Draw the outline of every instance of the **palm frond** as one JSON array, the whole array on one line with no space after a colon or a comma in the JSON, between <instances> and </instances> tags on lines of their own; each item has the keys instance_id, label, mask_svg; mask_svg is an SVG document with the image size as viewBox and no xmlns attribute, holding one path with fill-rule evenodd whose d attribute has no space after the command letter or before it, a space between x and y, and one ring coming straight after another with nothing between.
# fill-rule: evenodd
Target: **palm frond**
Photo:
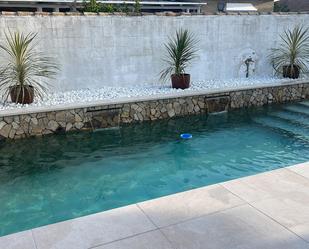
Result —
<instances>
[{"instance_id":1,"label":"palm frond","mask_svg":"<svg viewBox=\"0 0 309 249\"><path fill-rule=\"evenodd\" d=\"M8 61L6 65L0 66L0 92L4 92L3 97L6 102L9 95L10 88L16 86L21 89L26 89L32 86L36 94L36 96L41 97L46 93L48 86L47 79L53 79L59 69L58 65L53 58L46 56L41 52L36 51L35 48L37 44L35 40L37 33L31 33L25 34L18 32L13 33L10 31L5 34L5 44L0 44L0 48L6 56Z\"/></svg>"},{"instance_id":2,"label":"palm frond","mask_svg":"<svg viewBox=\"0 0 309 249\"><path fill-rule=\"evenodd\" d=\"M305 73L308 71L309 55L309 29L302 26L297 26L292 29L285 30L283 34L284 35L280 35L280 42L278 48L273 48L268 56L273 67L276 73L282 73L284 66L291 66L292 69L296 65L300 70L301 72Z\"/></svg>"},{"instance_id":3,"label":"palm frond","mask_svg":"<svg viewBox=\"0 0 309 249\"><path fill-rule=\"evenodd\" d=\"M189 30L185 30L179 29L181 30L176 31L176 35L172 38L170 37L168 42L169 43L165 44L166 54L165 58L163 60L168 66L160 72L160 80L164 81L172 74L177 74L177 75L185 73L185 70L189 65L193 59L197 57L197 50L198 52L197 45L198 41L193 34L188 31Z\"/></svg>"}]
</instances>

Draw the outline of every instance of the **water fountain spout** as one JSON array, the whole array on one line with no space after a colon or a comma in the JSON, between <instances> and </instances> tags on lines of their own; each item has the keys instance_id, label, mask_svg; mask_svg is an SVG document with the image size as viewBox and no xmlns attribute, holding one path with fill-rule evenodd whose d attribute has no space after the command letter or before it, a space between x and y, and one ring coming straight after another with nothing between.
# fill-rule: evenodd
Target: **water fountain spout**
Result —
<instances>
[{"instance_id":1,"label":"water fountain spout","mask_svg":"<svg viewBox=\"0 0 309 249\"><path fill-rule=\"evenodd\" d=\"M246 78L250 77L249 76L249 71L250 63L253 63L254 62L252 58L250 57L248 58L244 61L244 62L246 66Z\"/></svg>"}]
</instances>

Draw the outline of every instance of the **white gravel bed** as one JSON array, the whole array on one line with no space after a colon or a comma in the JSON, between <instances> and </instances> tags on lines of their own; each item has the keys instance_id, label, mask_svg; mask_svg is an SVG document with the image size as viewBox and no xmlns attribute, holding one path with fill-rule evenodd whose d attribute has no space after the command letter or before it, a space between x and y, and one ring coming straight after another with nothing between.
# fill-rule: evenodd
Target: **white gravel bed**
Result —
<instances>
[{"instance_id":1,"label":"white gravel bed","mask_svg":"<svg viewBox=\"0 0 309 249\"><path fill-rule=\"evenodd\" d=\"M201 82L192 82L191 87L185 90L171 88L170 84L165 86L161 84L149 86L117 87L104 87L97 89L85 89L61 92L56 92L48 94L42 99L35 98L34 104L26 105L22 105L9 102L0 104L0 110L18 109L30 107L49 107L70 104L80 104L90 102L105 100L115 100L118 98L143 97L181 92L189 91L210 90L248 86L271 84L290 82L292 79L273 78L258 78L242 79L216 80L209 80Z\"/></svg>"}]
</instances>

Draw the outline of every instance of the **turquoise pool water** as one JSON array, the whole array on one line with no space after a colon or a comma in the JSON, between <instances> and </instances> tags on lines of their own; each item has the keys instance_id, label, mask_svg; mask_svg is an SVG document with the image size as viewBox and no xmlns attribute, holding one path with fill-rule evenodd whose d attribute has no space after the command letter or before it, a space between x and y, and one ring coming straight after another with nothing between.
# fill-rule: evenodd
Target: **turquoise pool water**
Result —
<instances>
[{"instance_id":1,"label":"turquoise pool water","mask_svg":"<svg viewBox=\"0 0 309 249\"><path fill-rule=\"evenodd\" d=\"M293 164L309 161L309 109L308 102L298 103L244 111L238 111L217 115L188 117L165 121L126 126L121 128L91 133L89 132L27 139L9 142L0 142L0 235L3 235L105 210L182 191L262 172ZM180 140L179 135L186 132L194 134L191 140Z\"/></svg>"}]
</instances>

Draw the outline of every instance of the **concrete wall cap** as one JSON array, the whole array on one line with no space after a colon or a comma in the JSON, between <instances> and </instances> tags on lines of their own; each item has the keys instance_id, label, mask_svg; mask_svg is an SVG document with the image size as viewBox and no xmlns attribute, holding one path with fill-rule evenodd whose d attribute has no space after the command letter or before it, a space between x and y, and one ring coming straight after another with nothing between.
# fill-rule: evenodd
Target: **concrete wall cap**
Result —
<instances>
[{"instance_id":1,"label":"concrete wall cap","mask_svg":"<svg viewBox=\"0 0 309 249\"><path fill-rule=\"evenodd\" d=\"M84 12L82 13L86 16L97 16L98 14L99 13L89 12Z\"/></svg>"},{"instance_id":2,"label":"concrete wall cap","mask_svg":"<svg viewBox=\"0 0 309 249\"><path fill-rule=\"evenodd\" d=\"M65 12L65 15L68 16L80 16L83 14L79 12Z\"/></svg>"},{"instance_id":3,"label":"concrete wall cap","mask_svg":"<svg viewBox=\"0 0 309 249\"><path fill-rule=\"evenodd\" d=\"M65 13L63 12L52 12L52 15L55 16L65 16Z\"/></svg>"},{"instance_id":4,"label":"concrete wall cap","mask_svg":"<svg viewBox=\"0 0 309 249\"><path fill-rule=\"evenodd\" d=\"M9 16L13 16L17 15L17 12L16 12L3 11L2 10L1 15Z\"/></svg>"},{"instance_id":5,"label":"concrete wall cap","mask_svg":"<svg viewBox=\"0 0 309 249\"><path fill-rule=\"evenodd\" d=\"M111 13L105 12L96 13L90 12L83 12L85 13L77 12L34 12L20 11L16 12L6 11L1 11L0 15L5 16L51 16L49 15L56 16L108 16L112 15L121 16L145 16L149 15L164 16L181 16L210 15L228 15L232 16L237 15L309 15L309 11L293 12L244 12L220 12L208 13L210 12L202 13L198 13L176 12L158 12L152 13L146 12L136 13L128 12L130 13L118 12Z\"/></svg>"},{"instance_id":6,"label":"concrete wall cap","mask_svg":"<svg viewBox=\"0 0 309 249\"><path fill-rule=\"evenodd\" d=\"M34 12L34 15L37 16L49 16L52 14L49 12Z\"/></svg>"},{"instance_id":7,"label":"concrete wall cap","mask_svg":"<svg viewBox=\"0 0 309 249\"><path fill-rule=\"evenodd\" d=\"M34 14L34 12L20 11L18 11L17 14L19 16L33 16Z\"/></svg>"}]
</instances>

